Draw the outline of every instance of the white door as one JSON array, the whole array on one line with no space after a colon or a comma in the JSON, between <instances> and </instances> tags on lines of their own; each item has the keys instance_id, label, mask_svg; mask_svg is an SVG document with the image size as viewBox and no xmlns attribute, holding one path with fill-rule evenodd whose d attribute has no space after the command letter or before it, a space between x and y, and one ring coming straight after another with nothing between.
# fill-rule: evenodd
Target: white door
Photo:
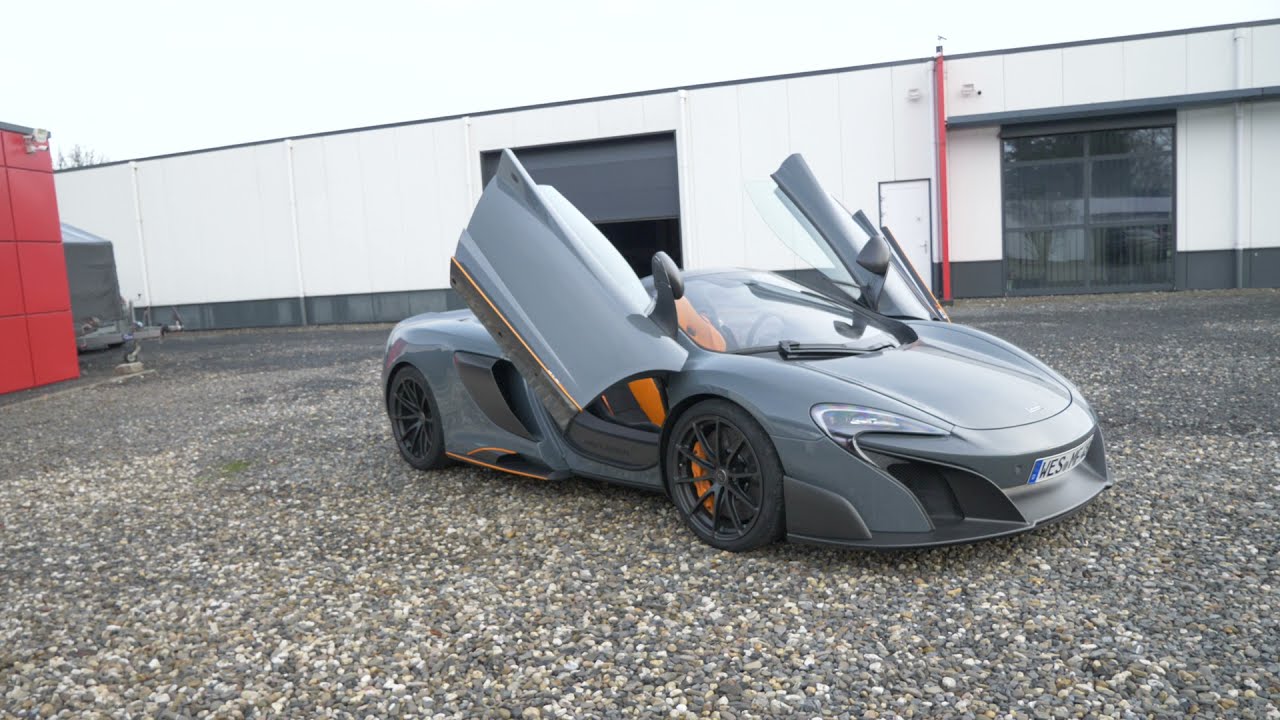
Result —
<instances>
[{"instance_id":1,"label":"white door","mask_svg":"<svg viewBox=\"0 0 1280 720\"><path fill-rule=\"evenodd\" d=\"M931 205L930 181L926 179L908 181L884 182L879 185L880 224L889 228L917 273L926 284L932 285L933 275Z\"/></svg>"}]
</instances>

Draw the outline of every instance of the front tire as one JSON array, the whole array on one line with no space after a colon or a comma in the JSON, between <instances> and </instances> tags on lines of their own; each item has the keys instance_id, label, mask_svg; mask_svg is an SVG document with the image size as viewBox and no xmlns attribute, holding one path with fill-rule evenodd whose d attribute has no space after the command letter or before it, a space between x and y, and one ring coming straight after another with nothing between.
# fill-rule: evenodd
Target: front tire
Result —
<instances>
[{"instance_id":1,"label":"front tire","mask_svg":"<svg viewBox=\"0 0 1280 720\"><path fill-rule=\"evenodd\" d=\"M394 437L402 457L413 467L420 470L437 469L448 464L444 449L443 431L436 401L422 373L413 366L404 366L395 373L389 385L387 407Z\"/></svg>"},{"instance_id":2,"label":"front tire","mask_svg":"<svg viewBox=\"0 0 1280 720\"><path fill-rule=\"evenodd\" d=\"M698 402L677 420L670 434L665 452L664 474L669 494L688 526L700 539L716 548L736 552L751 550L775 542L783 532L782 465L773 444L760 424L742 408L724 400L715 399Z\"/></svg>"}]
</instances>

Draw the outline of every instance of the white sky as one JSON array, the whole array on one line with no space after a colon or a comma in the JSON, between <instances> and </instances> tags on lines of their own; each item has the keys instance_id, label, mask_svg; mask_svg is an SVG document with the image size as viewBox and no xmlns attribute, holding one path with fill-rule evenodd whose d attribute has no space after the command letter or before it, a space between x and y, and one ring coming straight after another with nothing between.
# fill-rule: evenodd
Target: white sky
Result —
<instances>
[{"instance_id":1,"label":"white sky","mask_svg":"<svg viewBox=\"0 0 1280 720\"><path fill-rule=\"evenodd\" d=\"M236 0L197 3L184 0L0 0L3 35L0 51L0 121L51 129L56 147L79 144L120 159L327 130L648 89L929 56L940 33L949 54L1280 17L1280 0L1165 0L942 1L698 0L476 0L471 2Z\"/></svg>"}]
</instances>

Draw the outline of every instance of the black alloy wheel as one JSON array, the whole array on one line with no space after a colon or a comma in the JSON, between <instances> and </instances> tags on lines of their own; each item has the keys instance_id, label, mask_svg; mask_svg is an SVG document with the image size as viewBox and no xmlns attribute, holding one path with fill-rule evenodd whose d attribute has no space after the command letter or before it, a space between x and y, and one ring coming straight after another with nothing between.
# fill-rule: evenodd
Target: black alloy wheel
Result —
<instances>
[{"instance_id":1,"label":"black alloy wheel","mask_svg":"<svg viewBox=\"0 0 1280 720\"><path fill-rule=\"evenodd\" d=\"M390 384L388 395L388 412L399 451L408 463L419 470L435 469L446 465L447 457L444 452L443 433L437 410L437 406L424 377L417 369L411 366L405 366L396 372Z\"/></svg>"},{"instance_id":2,"label":"black alloy wheel","mask_svg":"<svg viewBox=\"0 0 1280 720\"><path fill-rule=\"evenodd\" d=\"M676 423L667 444L665 471L669 493L690 529L701 539L714 547L731 551L749 550L774 542L783 530L782 469L776 451L762 427L742 408L723 400L706 400L690 408Z\"/></svg>"}]
</instances>

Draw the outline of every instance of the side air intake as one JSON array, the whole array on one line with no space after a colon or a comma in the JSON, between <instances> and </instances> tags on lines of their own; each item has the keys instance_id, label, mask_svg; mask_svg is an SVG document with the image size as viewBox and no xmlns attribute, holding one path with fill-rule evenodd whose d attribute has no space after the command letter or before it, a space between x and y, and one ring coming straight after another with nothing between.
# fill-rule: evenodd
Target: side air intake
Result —
<instances>
[{"instance_id":1,"label":"side air intake","mask_svg":"<svg viewBox=\"0 0 1280 720\"><path fill-rule=\"evenodd\" d=\"M885 461L885 469L915 495L935 525L940 527L973 519L1022 523L1026 520L1000 488L979 475L932 463L881 456Z\"/></svg>"}]
</instances>

